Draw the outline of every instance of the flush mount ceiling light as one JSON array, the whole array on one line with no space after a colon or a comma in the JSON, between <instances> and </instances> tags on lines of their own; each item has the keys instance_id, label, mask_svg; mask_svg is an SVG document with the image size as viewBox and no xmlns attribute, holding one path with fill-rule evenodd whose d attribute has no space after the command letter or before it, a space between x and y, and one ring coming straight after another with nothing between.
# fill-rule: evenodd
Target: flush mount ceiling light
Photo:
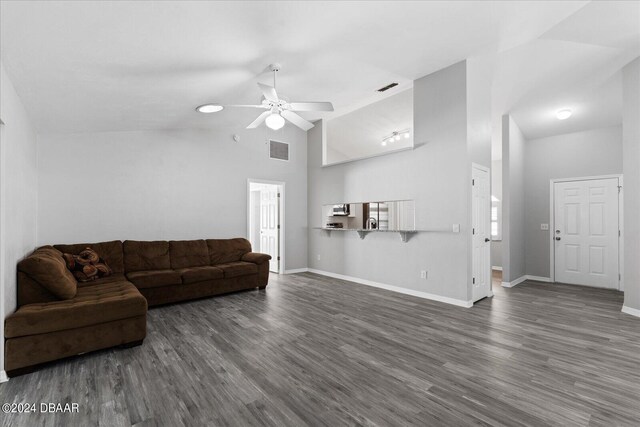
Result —
<instances>
[{"instance_id":1,"label":"flush mount ceiling light","mask_svg":"<svg viewBox=\"0 0 640 427\"><path fill-rule=\"evenodd\" d=\"M205 105L201 105L196 108L196 111L203 113L212 113L221 111L224 107L220 105L214 104L203 104Z\"/></svg>"},{"instance_id":2,"label":"flush mount ceiling light","mask_svg":"<svg viewBox=\"0 0 640 427\"><path fill-rule=\"evenodd\" d=\"M388 135L382 138L382 146L386 146L390 143L392 143L396 141L398 141L403 137L407 140L410 136L410 129L406 129L399 131L395 131Z\"/></svg>"},{"instance_id":3,"label":"flush mount ceiling light","mask_svg":"<svg viewBox=\"0 0 640 427\"><path fill-rule=\"evenodd\" d=\"M572 110L568 109L560 109L562 110L558 110L556 114L557 119L562 120L568 119L572 114Z\"/></svg>"}]
</instances>

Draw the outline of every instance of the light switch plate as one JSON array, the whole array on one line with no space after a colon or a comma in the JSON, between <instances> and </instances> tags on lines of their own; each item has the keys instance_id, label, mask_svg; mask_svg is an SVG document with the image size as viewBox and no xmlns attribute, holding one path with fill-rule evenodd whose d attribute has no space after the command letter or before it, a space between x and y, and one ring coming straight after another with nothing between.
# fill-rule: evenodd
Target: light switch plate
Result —
<instances>
[{"instance_id":1,"label":"light switch plate","mask_svg":"<svg viewBox=\"0 0 640 427\"><path fill-rule=\"evenodd\" d=\"M549 224L541 224L540 229L543 230L549 230Z\"/></svg>"},{"instance_id":2,"label":"light switch plate","mask_svg":"<svg viewBox=\"0 0 640 427\"><path fill-rule=\"evenodd\" d=\"M459 233L460 231L460 224L453 224L452 229L453 232L455 233Z\"/></svg>"}]
</instances>

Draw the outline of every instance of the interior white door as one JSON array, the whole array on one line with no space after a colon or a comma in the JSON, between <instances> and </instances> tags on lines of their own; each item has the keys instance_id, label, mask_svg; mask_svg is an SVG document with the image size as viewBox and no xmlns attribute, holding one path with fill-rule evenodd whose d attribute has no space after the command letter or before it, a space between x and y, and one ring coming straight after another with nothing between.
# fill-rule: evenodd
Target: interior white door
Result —
<instances>
[{"instance_id":1,"label":"interior white door","mask_svg":"<svg viewBox=\"0 0 640 427\"><path fill-rule=\"evenodd\" d=\"M490 183L488 170L482 169L474 166L472 170L472 245L473 249L472 260L473 268L472 291L472 298L474 302L490 295L491 291L490 235Z\"/></svg>"},{"instance_id":2,"label":"interior white door","mask_svg":"<svg viewBox=\"0 0 640 427\"><path fill-rule=\"evenodd\" d=\"M269 185L261 190L261 199L260 204L261 208L260 219L260 248L261 252L271 255L270 266L270 271L278 273L279 269L279 197L278 186L274 185Z\"/></svg>"},{"instance_id":3,"label":"interior white door","mask_svg":"<svg viewBox=\"0 0 640 427\"><path fill-rule=\"evenodd\" d=\"M560 182L554 183L554 220L555 228L553 232L555 264L555 281L565 283L617 289L619 285L619 178L608 178L580 181Z\"/></svg>"}]
</instances>

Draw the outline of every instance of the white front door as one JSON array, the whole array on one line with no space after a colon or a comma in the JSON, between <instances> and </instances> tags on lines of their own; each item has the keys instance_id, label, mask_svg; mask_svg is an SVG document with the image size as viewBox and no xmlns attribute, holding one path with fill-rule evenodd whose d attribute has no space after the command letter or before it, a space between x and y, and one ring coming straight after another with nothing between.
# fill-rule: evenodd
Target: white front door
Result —
<instances>
[{"instance_id":1,"label":"white front door","mask_svg":"<svg viewBox=\"0 0 640 427\"><path fill-rule=\"evenodd\" d=\"M490 295L491 291L490 235L490 189L489 170L474 166L472 170L472 246L473 250L472 259L473 266L472 291L472 298L474 302Z\"/></svg>"},{"instance_id":2,"label":"white front door","mask_svg":"<svg viewBox=\"0 0 640 427\"><path fill-rule=\"evenodd\" d=\"M619 178L608 178L554 183L554 229L552 235L554 245L555 275L555 282L619 289L619 200Z\"/></svg>"},{"instance_id":3,"label":"white front door","mask_svg":"<svg viewBox=\"0 0 640 427\"><path fill-rule=\"evenodd\" d=\"M277 273L279 272L279 193L277 185L266 185L260 191L261 195L260 200L260 252L271 255L270 270Z\"/></svg>"}]
</instances>

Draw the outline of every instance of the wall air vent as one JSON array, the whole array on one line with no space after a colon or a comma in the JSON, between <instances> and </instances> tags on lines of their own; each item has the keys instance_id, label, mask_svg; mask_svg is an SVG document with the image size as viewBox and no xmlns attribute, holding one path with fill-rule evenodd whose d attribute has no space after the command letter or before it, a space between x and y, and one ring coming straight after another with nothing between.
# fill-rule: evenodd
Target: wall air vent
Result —
<instances>
[{"instance_id":1,"label":"wall air vent","mask_svg":"<svg viewBox=\"0 0 640 427\"><path fill-rule=\"evenodd\" d=\"M270 140L269 145L269 158L278 160L289 161L289 144L277 141Z\"/></svg>"},{"instance_id":2,"label":"wall air vent","mask_svg":"<svg viewBox=\"0 0 640 427\"><path fill-rule=\"evenodd\" d=\"M388 85L377 90L379 92L384 92L398 85L398 83L395 83L395 82Z\"/></svg>"}]
</instances>

